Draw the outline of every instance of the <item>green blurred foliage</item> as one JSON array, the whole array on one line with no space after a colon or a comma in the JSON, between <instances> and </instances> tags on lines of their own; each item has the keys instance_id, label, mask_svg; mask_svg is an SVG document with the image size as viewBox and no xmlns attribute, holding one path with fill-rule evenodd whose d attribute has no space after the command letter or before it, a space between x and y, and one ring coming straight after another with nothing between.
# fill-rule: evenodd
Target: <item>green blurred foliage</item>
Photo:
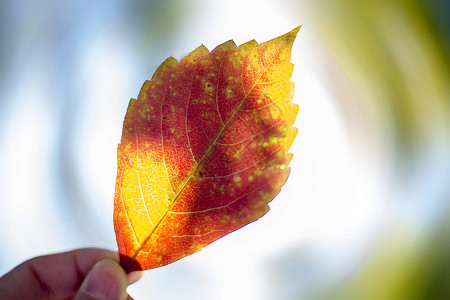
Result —
<instances>
[{"instance_id":1,"label":"green blurred foliage","mask_svg":"<svg viewBox=\"0 0 450 300\"><path fill-rule=\"evenodd\" d=\"M374 248L366 264L350 278L342 281L339 285L323 290L310 299L319 300L331 299L342 300L360 299L369 300L445 300L450 298L450 241L449 237L450 215L447 215L443 222L437 225L433 234L426 237L422 236L416 232L411 232L410 228L405 227L400 229L391 230L384 235L377 247Z\"/></svg>"},{"instance_id":2,"label":"green blurred foliage","mask_svg":"<svg viewBox=\"0 0 450 300\"><path fill-rule=\"evenodd\" d=\"M442 38L441 24L432 14L433 10L424 7L432 7L432 3L420 1L394 1L382 0L378 1L346 0L335 1L329 0L318 0L307 4L319 26L317 34L322 38L351 79L355 86L359 89L360 97L369 111L373 111L373 117L379 125L388 122L395 131L392 137L398 149L399 159L407 158L418 154L410 152L418 150L427 143L432 131L449 128L450 96L448 85L450 81L450 73L448 51L448 34ZM436 134L444 136L443 131ZM304 3L296 2L300 7Z\"/></svg>"}]
</instances>

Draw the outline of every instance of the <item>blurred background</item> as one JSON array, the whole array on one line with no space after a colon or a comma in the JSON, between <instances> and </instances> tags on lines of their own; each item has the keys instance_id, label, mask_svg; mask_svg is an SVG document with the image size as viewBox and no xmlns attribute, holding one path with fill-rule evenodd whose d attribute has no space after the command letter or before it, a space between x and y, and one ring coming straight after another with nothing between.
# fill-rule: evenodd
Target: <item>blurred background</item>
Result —
<instances>
[{"instance_id":1,"label":"blurred background","mask_svg":"<svg viewBox=\"0 0 450 300\"><path fill-rule=\"evenodd\" d=\"M112 222L113 200L116 171L116 152L129 99L136 97L143 83L167 57L172 56L179 60L202 43L210 50L231 38L239 45L252 39L263 42L303 24L292 51L296 92L294 100L301 107L296 123L299 133L291 151L294 155L290 177L264 218L212 244L199 253L162 268L147 271L142 280L128 289L136 299L235 299L239 300L356 299L450 299L450 35L449 2L444 0L374 1L352 0L300 0L162 1L89 0L49 1L0 1L0 275L32 256L91 246L117 249Z\"/></svg>"}]
</instances>

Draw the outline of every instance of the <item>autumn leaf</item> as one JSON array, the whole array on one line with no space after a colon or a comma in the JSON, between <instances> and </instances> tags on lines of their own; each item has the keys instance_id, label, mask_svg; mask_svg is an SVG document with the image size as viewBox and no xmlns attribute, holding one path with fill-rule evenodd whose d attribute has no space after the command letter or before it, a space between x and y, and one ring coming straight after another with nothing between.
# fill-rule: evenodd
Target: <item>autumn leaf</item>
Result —
<instances>
[{"instance_id":1,"label":"autumn leaf","mask_svg":"<svg viewBox=\"0 0 450 300\"><path fill-rule=\"evenodd\" d=\"M204 46L200 46L179 62L171 56L156 71L151 80L144 83L137 99L131 99L124 121L122 138L118 148L118 165L114 209L114 225L119 251L123 258L122 265L128 270L139 268L144 270L163 266L200 250L212 242L262 217L269 209L268 204L280 190L290 171L289 164L293 154L287 153L298 131L293 125L299 107L292 103L294 85L290 80L294 66L290 62L291 48L300 26L289 33L259 45L254 40L237 47L233 41L228 41L209 52Z\"/></svg>"}]
</instances>

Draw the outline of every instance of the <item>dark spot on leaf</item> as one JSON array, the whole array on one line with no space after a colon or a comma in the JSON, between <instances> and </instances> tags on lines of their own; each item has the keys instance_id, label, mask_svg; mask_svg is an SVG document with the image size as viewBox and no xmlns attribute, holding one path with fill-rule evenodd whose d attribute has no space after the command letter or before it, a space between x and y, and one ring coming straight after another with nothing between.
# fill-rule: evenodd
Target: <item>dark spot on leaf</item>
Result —
<instances>
[{"instance_id":1,"label":"dark spot on leaf","mask_svg":"<svg viewBox=\"0 0 450 300\"><path fill-rule=\"evenodd\" d=\"M166 115L165 117L164 115L162 119L167 119Z\"/></svg>"},{"instance_id":2,"label":"dark spot on leaf","mask_svg":"<svg viewBox=\"0 0 450 300\"><path fill-rule=\"evenodd\" d=\"M207 83L206 86L207 87L211 87L211 83Z\"/></svg>"},{"instance_id":3,"label":"dark spot on leaf","mask_svg":"<svg viewBox=\"0 0 450 300\"><path fill-rule=\"evenodd\" d=\"M204 173L203 175L203 172L199 172L199 176L202 177L203 177Z\"/></svg>"}]
</instances>

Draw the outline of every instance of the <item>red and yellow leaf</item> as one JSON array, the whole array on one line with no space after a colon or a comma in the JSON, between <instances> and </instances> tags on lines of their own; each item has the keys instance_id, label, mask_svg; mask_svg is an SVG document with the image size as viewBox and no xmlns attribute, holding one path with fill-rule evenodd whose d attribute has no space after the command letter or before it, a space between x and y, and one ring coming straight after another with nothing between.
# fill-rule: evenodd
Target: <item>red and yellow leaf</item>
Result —
<instances>
[{"instance_id":1,"label":"red and yellow leaf","mask_svg":"<svg viewBox=\"0 0 450 300\"><path fill-rule=\"evenodd\" d=\"M291 102L295 86L290 80L294 66L290 62L291 48L300 26L284 35L259 45L254 40L237 47L233 41L228 41L209 52L204 46L200 46L179 62L172 57L167 59L156 71L151 80L145 82L136 100L131 99L124 121L122 139L118 147L118 166L114 210L114 224L119 251L126 260L121 263L128 269L136 261L143 270L163 266L200 250L212 242L263 216L269 209L268 203L273 199L287 179L290 169L288 165L292 157L288 151L298 131L293 126L299 107Z\"/></svg>"}]
</instances>

